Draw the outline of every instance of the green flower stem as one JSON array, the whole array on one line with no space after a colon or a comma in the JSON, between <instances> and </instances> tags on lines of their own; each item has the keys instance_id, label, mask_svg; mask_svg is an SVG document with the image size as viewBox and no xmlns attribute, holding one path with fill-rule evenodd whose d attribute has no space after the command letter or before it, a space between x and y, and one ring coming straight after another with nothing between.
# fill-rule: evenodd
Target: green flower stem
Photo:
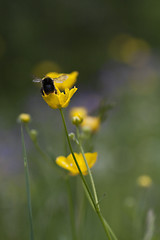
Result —
<instances>
[{"instance_id":1,"label":"green flower stem","mask_svg":"<svg viewBox=\"0 0 160 240\"><path fill-rule=\"evenodd\" d=\"M91 184L92 188L94 194L95 202L99 210L100 210L99 202L98 200L97 193L95 185L91 171L88 165L88 163L86 159L82 145L80 139L79 134L79 130L78 126L76 126L77 132L77 136L78 142L77 142L80 149L80 153L81 152L86 165L87 169Z\"/></svg>"},{"instance_id":2,"label":"green flower stem","mask_svg":"<svg viewBox=\"0 0 160 240\"><path fill-rule=\"evenodd\" d=\"M23 127L21 123L21 133L22 143L23 151L24 165L25 173L26 187L27 195L28 209L29 217L30 233L30 240L34 240L33 223L32 212L31 199L30 190L29 175L29 171L27 157L25 144L24 140Z\"/></svg>"},{"instance_id":3,"label":"green flower stem","mask_svg":"<svg viewBox=\"0 0 160 240\"><path fill-rule=\"evenodd\" d=\"M70 216L71 224L72 234L72 238L73 240L77 240L76 229L75 223L75 219L73 205L72 196L70 182L68 177L67 175L65 179L66 181L67 188L68 194L69 204Z\"/></svg>"},{"instance_id":4,"label":"green flower stem","mask_svg":"<svg viewBox=\"0 0 160 240\"><path fill-rule=\"evenodd\" d=\"M66 125L64 117L62 110L63 109L59 109L61 114L62 119L64 126L66 134L67 139L69 146L70 150L74 160L77 167L84 186L85 190L87 193L91 203L92 203L93 206L103 226L108 239L111 240L110 232L112 235L112 233L108 227L104 218L102 215L102 214L100 210L97 206L97 204L96 204L91 192L85 179L80 168L76 158L73 151L70 140L68 135L68 131ZM118 239L114 238L112 239L116 240Z\"/></svg>"},{"instance_id":5,"label":"green flower stem","mask_svg":"<svg viewBox=\"0 0 160 240\"><path fill-rule=\"evenodd\" d=\"M80 175L85 187L86 187L88 193L93 202L94 202L93 196L92 195L89 189L86 181L81 170L76 158L73 151L70 140L68 134L68 132L66 124L62 110L63 109L59 109L60 111L63 123L66 134L67 139L70 150L76 165L78 169Z\"/></svg>"},{"instance_id":6,"label":"green flower stem","mask_svg":"<svg viewBox=\"0 0 160 240\"><path fill-rule=\"evenodd\" d=\"M82 181L84 184L84 185L86 188L89 195L92 200L93 203L94 201L93 197L89 189L86 181L83 175L78 163L73 151L70 140L68 135L68 131L66 125L64 117L62 110L61 108L60 111L62 119L63 122L66 135L70 150L76 165L80 174Z\"/></svg>"},{"instance_id":7,"label":"green flower stem","mask_svg":"<svg viewBox=\"0 0 160 240\"><path fill-rule=\"evenodd\" d=\"M69 208L70 216L71 228L72 236L72 240L77 240L76 227L75 222L74 207L73 202L71 189L71 185L70 180L68 175L66 175L65 178L67 190L68 196ZM64 129L63 128L64 144L64 152L66 156L67 154L67 147L66 134Z\"/></svg>"},{"instance_id":8,"label":"green flower stem","mask_svg":"<svg viewBox=\"0 0 160 240\"><path fill-rule=\"evenodd\" d=\"M118 240L116 236L109 225L106 220L103 216L102 214L102 216L104 224L106 227L106 229L107 227L114 240Z\"/></svg>"}]
</instances>

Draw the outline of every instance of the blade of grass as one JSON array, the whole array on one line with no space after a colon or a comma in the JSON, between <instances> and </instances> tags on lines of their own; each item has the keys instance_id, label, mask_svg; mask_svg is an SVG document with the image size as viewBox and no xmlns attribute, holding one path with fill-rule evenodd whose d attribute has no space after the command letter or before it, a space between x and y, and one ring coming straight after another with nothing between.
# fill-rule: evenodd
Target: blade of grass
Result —
<instances>
[{"instance_id":1,"label":"blade of grass","mask_svg":"<svg viewBox=\"0 0 160 240\"><path fill-rule=\"evenodd\" d=\"M88 173L90 180L94 196L95 200L95 202L97 206L99 209L100 211L100 208L98 198L96 189L92 174L90 169L88 165L88 163L86 159L85 155L80 139L79 132L79 128L77 127L76 126L77 134L78 141L77 141L80 151L82 154L85 164L87 168Z\"/></svg>"},{"instance_id":2,"label":"blade of grass","mask_svg":"<svg viewBox=\"0 0 160 240\"><path fill-rule=\"evenodd\" d=\"M29 171L27 157L26 149L24 140L24 136L22 122L21 125L21 135L23 151L24 165L25 175L26 187L27 197L28 209L29 219L30 235L30 240L34 240L33 223L32 210L31 199L30 188L29 175Z\"/></svg>"}]
</instances>

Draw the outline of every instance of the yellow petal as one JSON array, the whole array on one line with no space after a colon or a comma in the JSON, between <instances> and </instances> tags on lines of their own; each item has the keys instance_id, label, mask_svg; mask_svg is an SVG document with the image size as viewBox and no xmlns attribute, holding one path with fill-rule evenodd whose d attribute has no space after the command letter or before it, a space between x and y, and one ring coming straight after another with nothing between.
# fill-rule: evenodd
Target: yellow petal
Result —
<instances>
[{"instance_id":1,"label":"yellow petal","mask_svg":"<svg viewBox=\"0 0 160 240\"><path fill-rule=\"evenodd\" d=\"M70 101L70 100L74 94L77 90L77 88L76 87L72 88L70 91L69 89L69 94L68 98L65 103L64 102L63 108L67 107Z\"/></svg>"},{"instance_id":2,"label":"yellow petal","mask_svg":"<svg viewBox=\"0 0 160 240\"><path fill-rule=\"evenodd\" d=\"M69 89L65 89L65 92L61 92L59 96L60 101L62 108L68 100L69 98Z\"/></svg>"},{"instance_id":3,"label":"yellow petal","mask_svg":"<svg viewBox=\"0 0 160 240\"><path fill-rule=\"evenodd\" d=\"M59 99L59 95L54 93L48 94L48 95L44 93L44 97L42 94L42 96L45 101L50 107L54 109L61 108L61 105Z\"/></svg>"},{"instance_id":4,"label":"yellow petal","mask_svg":"<svg viewBox=\"0 0 160 240\"><path fill-rule=\"evenodd\" d=\"M60 156L56 158L56 161L57 165L58 165L63 168L69 171L71 175L77 175L78 173L77 168L75 164L74 160L72 156L72 154L70 154L67 158L63 156Z\"/></svg>"},{"instance_id":5,"label":"yellow petal","mask_svg":"<svg viewBox=\"0 0 160 240\"><path fill-rule=\"evenodd\" d=\"M98 117L86 116L88 117L85 117L81 125L83 128L87 128L94 132L98 130L100 126L100 118Z\"/></svg>"},{"instance_id":6,"label":"yellow petal","mask_svg":"<svg viewBox=\"0 0 160 240\"><path fill-rule=\"evenodd\" d=\"M77 88L75 87L73 88L69 91L69 99L71 99L71 98L77 90Z\"/></svg>"},{"instance_id":7,"label":"yellow petal","mask_svg":"<svg viewBox=\"0 0 160 240\"><path fill-rule=\"evenodd\" d=\"M86 108L82 107L73 107L70 111L70 117L72 118L76 116L81 117L83 119L86 117L88 112Z\"/></svg>"},{"instance_id":8,"label":"yellow petal","mask_svg":"<svg viewBox=\"0 0 160 240\"><path fill-rule=\"evenodd\" d=\"M87 160L89 167L90 168L94 165L97 159L98 153L96 152L92 153L85 153L85 156Z\"/></svg>"},{"instance_id":9,"label":"yellow petal","mask_svg":"<svg viewBox=\"0 0 160 240\"><path fill-rule=\"evenodd\" d=\"M49 94L48 95L44 93L44 96L42 95L43 98L50 107L54 109L60 108L64 108L68 106L69 103L71 98L73 95L77 90L77 87L76 89L75 87L70 90L69 89L65 89L65 92L59 92L61 91L57 88L56 87L57 93L54 92Z\"/></svg>"},{"instance_id":10,"label":"yellow petal","mask_svg":"<svg viewBox=\"0 0 160 240\"><path fill-rule=\"evenodd\" d=\"M64 74L60 74L56 72L50 72L46 74L46 78L47 77L53 78L51 79L57 78L62 75Z\"/></svg>"},{"instance_id":11,"label":"yellow petal","mask_svg":"<svg viewBox=\"0 0 160 240\"><path fill-rule=\"evenodd\" d=\"M72 154L69 154L67 158L66 158L63 156L57 157L56 162L59 166L69 171L71 175L75 175L79 174L79 173L78 169L74 161ZM85 162L81 153L74 153L75 156L81 170L84 176L85 175L87 174L87 168ZM85 153L85 156L88 163L90 169L93 165L94 165L97 159L97 154L96 152L94 153Z\"/></svg>"},{"instance_id":12,"label":"yellow petal","mask_svg":"<svg viewBox=\"0 0 160 240\"><path fill-rule=\"evenodd\" d=\"M60 156L56 158L56 163L63 168L69 170L69 165L65 157L64 156Z\"/></svg>"},{"instance_id":13,"label":"yellow petal","mask_svg":"<svg viewBox=\"0 0 160 240\"><path fill-rule=\"evenodd\" d=\"M65 74L65 73L63 74L68 76L68 78L62 83L55 83L55 86L61 90L66 90L64 89L69 88L70 89L75 83L77 79L77 77L79 73L76 71L73 72L69 74Z\"/></svg>"},{"instance_id":14,"label":"yellow petal","mask_svg":"<svg viewBox=\"0 0 160 240\"><path fill-rule=\"evenodd\" d=\"M67 161L70 167L70 173L73 175L77 175L79 172L76 165L74 160L72 154L69 154L67 158ZM79 164L79 159L78 161L79 157L78 159L78 154L76 153L74 153L75 156Z\"/></svg>"}]
</instances>

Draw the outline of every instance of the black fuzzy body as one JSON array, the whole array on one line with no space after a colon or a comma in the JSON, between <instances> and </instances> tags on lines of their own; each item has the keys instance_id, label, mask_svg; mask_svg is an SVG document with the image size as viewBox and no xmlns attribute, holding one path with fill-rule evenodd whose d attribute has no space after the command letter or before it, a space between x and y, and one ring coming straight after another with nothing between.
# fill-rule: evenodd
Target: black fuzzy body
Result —
<instances>
[{"instance_id":1,"label":"black fuzzy body","mask_svg":"<svg viewBox=\"0 0 160 240\"><path fill-rule=\"evenodd\" d=\"M46 95L47 93L47 95L51 93L56 92L56 87L55 89L54 83L52 79L48 77L47 77L43 79L42 80L42 85L41 92L43 96L45 94L43 93L44 91Z\"/></svg>"}]
</instances>

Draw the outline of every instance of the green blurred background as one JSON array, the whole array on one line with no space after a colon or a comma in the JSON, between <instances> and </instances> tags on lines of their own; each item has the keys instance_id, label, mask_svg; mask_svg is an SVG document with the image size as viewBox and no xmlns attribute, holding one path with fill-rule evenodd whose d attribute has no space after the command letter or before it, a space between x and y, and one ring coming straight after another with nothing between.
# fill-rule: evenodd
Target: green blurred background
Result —
<instances>
[{"instance_id":1,"label":"green blurred background","mask_svg":"<svg viewBox=\"0 0 160 240\"><path fill-rule=\"evenodd\" d=\"M75 69L80 72L80 82L86 84L95 80L94 86L99 84L97 74L104 64L110 60L109 45L113 38L120 34L129 34L134 37L143 38L158 52L160 39L159 30L160 19L159 14L159 1L126 1L122 2L116 1L93 1L89 0L85 1L17 1L1 1L1 2L0 40L1 82L1 103L4 110L9 107L20 108L23 100L33 90L32 77L38 71L34 71L37 65L45 62L50 62L48 67L44 66L41 75L48 71L56 69L66 72L70 72Z\"/></svg>"},{"instance_id":2,"label":"green blurred background","mask_svg":"<svg viewBox=\"0 0 160 240\"><path fill-rule=\"evenodd\" d=\"M98 106L100 100L107 96L109 102L114 101L116 106L110 113L107 122L103 123L100 130L95 138L95 149L99 154L99 159L93 171L97 186L103 212L120 240L160 240L159 224L160 206L159 202L160 196L159 184L160 162L160 133L159 128L160 112L159 108L160 96L160 68L160 36L159 32L160 18L159 12L160 6L160 1L107 1L101 0L61 1L5 1L1 0L0 27L0 63L1 83L0 106L1 110L0 119L1 126L0 153L0 178L1 182L0 199L1 214L0 219L0 238L5 240L28 239L28 218L26 204L26 197L21 144L20 130L16 120L21 111L31 113L32 119L31 126L39 131L39 141L41 145L49 154L57 156L63 154L63 132L58 111L53 111L42 101L39 89L32 81L34 76L41 77L51 71L66 72L79 71L77 85L79 89L69 107L77 105L84 105L91 111ZM30 164L34 225L37 239L51 239L66 240L71 239L67 195L64 180L47 166L36 152L27 135L25 135ZM81 231L81 239L105 239L105 235L95 215L86 202L85 213L85 226ZM148 228L146 221L149 209L155 217L155 229L153 238L144 238ZM148 188L143 188L137 185L137 177L146 174L152 178L152 186ZM76 191L77 179L71 179L73 191ZM76 195L74 199L76 207L79 199ZM72 125L68 125L72 131ZM105 192L106 197L102 198Z\"/></svg>"}]
</instances>

